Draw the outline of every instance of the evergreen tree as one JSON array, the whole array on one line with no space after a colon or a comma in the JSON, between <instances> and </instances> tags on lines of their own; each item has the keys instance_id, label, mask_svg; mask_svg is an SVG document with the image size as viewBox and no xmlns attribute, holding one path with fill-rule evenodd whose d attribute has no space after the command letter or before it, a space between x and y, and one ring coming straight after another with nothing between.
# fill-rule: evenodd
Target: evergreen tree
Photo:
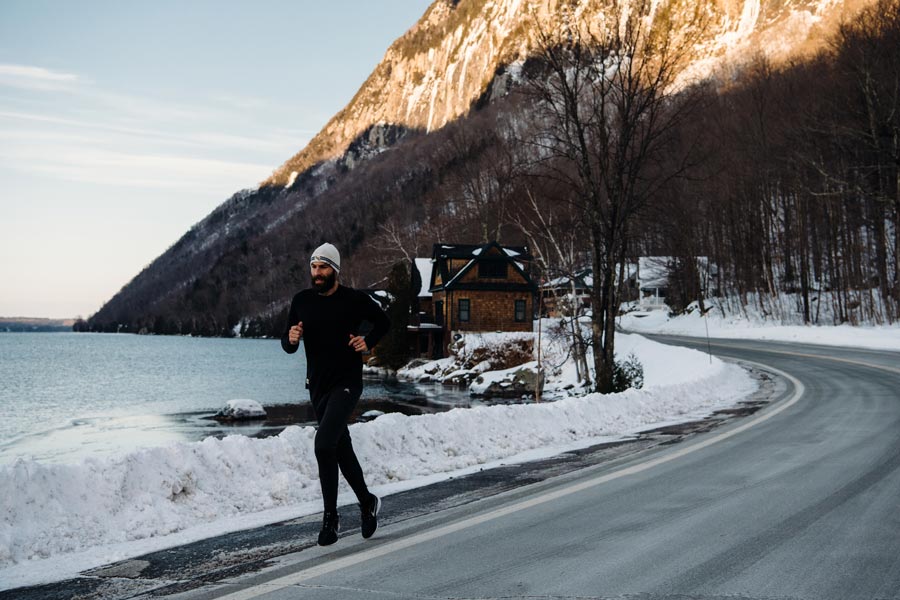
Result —
<instances>
[{"instance_id":1,"label":"evergreen tree","mask_svg":"<svg viewBox=\"0 0 900 600\"><path fill-rule=\"evenodd\" d=\"M391 326L388 332L378 345L377 354L380 365L395 369L401 367L407 363L410 355L407 330L408 330L412 290L411 285L409 264L405 261L399 261L393 265L388 280L387 290L391 297L391 303L387 310L387 314L391 321Z\"/></svg>"}]
</instances>

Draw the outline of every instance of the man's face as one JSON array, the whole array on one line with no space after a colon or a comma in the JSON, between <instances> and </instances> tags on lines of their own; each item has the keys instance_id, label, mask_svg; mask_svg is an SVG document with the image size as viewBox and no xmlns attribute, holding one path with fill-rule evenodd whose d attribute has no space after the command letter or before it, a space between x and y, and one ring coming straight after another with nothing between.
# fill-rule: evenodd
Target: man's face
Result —
<instances>
[{"instance_id":1,"label":"man's face","mask_svg":"<svg viewBox=\"0 0 900 600\"><path fill-rule=\"evenodd\" d=\"M335 286L336 278L336 274L333 268L326 263L314 262L310 265L312 285L316 292L321 293L327 292Z\"/></svg>"}]
</instances>

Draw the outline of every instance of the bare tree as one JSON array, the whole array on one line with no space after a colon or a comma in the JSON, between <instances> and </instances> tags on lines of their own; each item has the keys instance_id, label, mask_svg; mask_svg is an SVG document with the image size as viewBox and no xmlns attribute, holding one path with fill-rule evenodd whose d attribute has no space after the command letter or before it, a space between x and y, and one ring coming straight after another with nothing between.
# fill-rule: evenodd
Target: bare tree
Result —
<instances>
[{"instance_id":1,"label":"bare tree","mask_svg":"<svg viewBox=\"0 0 900 600\"><path fill-rule=\"evenodd\" d=\"M898 316L892 309L893 302L900 302L900 236L894 233L892 249L885 225L893 219L895 226L900 220L900 107L900 66L891 53L884 49L900 43L900 3L896 0L879 0L876 4L863 10L853 20L842 24L834 41L838 70L850 78L857 100L848 106L852 121L845 134L860 141L866 162L857 168L860 190L872 198L867 207L868 228L872 231L877 277L888 320L894 321Z\"/></svg>"},{"instance_id":2,"label":"bare tree","mask_svg":"<svg viewBox=\"0 0 900 600\"><path fill-rule=\"evenodd\" d=\"M683 163L668 168L664 156L676 136L676 127L696 104L690 89L676 90L677 78L702 30L703 18L700 5L686 0L621 2L613 0L608 3L603 20L589 24L571 18L561 37L539 30L540 66L530 71L527 92L535 100L538 133L531 142L540 148L547 176L572 189L583 210L591 248L594 283L592 291L592 344L594 352L595 390L609 393L613 382L615 339L615 319L619 303L618 287L634 220L650 198L686 167Z\"/></svg>"},{"instance_id":3,"label":"bare tree","mask_svg":"<svg viewBox=\"0 0 900 600\"><path fill-rule=\"evenodd\" d=\"M476 116L482 123L462 123L451 125L444 153L446 162L456 167L447 173L447 186L451 207L456 206L458 210L454 211L458 218L470 220L471 229L479 231L481 242L501 241L503 220L506 205L514 190L517 167L517 158L513 148L502 139L501 135L505 128L503 124L497 122L493 111L486 115Z\"/></svg>"},{"instance_id":4,"label":"bare tree","mask_svg":"<svg viewBox=\"0 0 900 600\"><path fill-rule=\"evenodd\" d=\"M568 293L554 297L562 322L563 328L571 346L579 382L590 383L590 376L586 358L586 348L589 342L584 339L579 322L584 313L579 301L576 287L577 277L586 263L583 249L587 246L580 223L582 218L574 204L564 199L544 197L544 202L540 201L530 188L526 187L524 193L526 200L516 207L516 211L510 213L510 221L516 225L528 241L542 283L556 281L568 281ZM563 286L542 285L539 293L543 294L546 289L555 291Z\"/></svg>"},{"instance_id":5,"label":"bare tree","mask_svg":"<svg viewBox=\"0 0 900 600\"><path fill-rule=\"evenodd\" d=\"M399 260L403 260L407 264L412 264L415 257L411 255L410 251L415 252L417 247L417 228L413 226L404 227L398 224L396 216L395 219L379 224L377 231L372 238L371 248L377 252L373 262L380 267L386 267L394 265Z\"/></svg>"}]
</instances>

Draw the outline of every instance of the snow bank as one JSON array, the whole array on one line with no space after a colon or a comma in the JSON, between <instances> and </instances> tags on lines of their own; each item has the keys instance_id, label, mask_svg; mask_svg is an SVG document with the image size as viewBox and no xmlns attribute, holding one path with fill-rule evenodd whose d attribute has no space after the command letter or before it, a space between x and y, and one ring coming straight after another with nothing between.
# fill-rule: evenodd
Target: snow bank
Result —
<instances>
[{"instance_id":1,"label":"snow bank","mask_svg":"<svg viewBox=\"0 0 900 600\"><path fill-rule=\"evenodd\" d=\"M710 338L748 339L780 341L900 351L900 324L889 326L854 326L848 325L826 326L780 325L763 319L738 316L722 317L721 313L715 310L709 311L704 319L698 311L670 318L666 309L653 311L629 313L616 320L624 330L642 333L653 333L705 337L708 329Z\"/></svg>"},{"instance_id":2,"label":"snow bank","mask_svg":"<svg viewBox=\"0 0 900 600\"><path fill-rule=\"evenodd\" d=\"M658 423L698 418L726 405L731 405L756 389L755 383L741 368L716 361L705 377L691 382L607 395L596 394L537 404L498 405L454 410L445 413L407 417L395 413L386 415L367 425L367 430L353 430L354 444L365 458L367 472L377 484L407 480L513 457L538 448L569 448L578 443L589 446L600 438L624 437Z\"/></svg>"},{"instance_id":3,"label":"snow bank","mask_svg":"<svg viewBox=\"0 0 900 600\"><path fill-rule=\"evenodd\" d=\"M266 418L266 412L264 407L255 400L247 399L237 399L228 401L224 407L215 415L218 417L236 420L241 420L261 418Z\"/></svg>"},{"instance_id":4,"label":"snow bank","mask_svg":"<svg viewBox=\"0 0 900 600\"><path fill-rule=\"evenodd\" d=\"M418 382L433 381L453 385L468 385L479 376L489 371L499 371L511 367L516 367L532 360L534 352L535 334L531 332L464 332L450 345L451 357L427 362L415 361L397 371L397 377L402 380Z\"/></svg>"},{"instance_id":5,"label":"snow bank","mask_svg":"<svg viewBox=\"0 0 900 600\"><path fill-rule=\"evenodd\" d=\"M538 368L536 360L507 369L494 371L486 371L475 379L469 386L470 393L476 395L483 395L493 388L498 389L508 388L515 389L526 387L531 390L535 389ZM522 395L520 390L517 395Z\"/></svg>"},{"instance_id":6,"label":"snow bank","mask_svg":"<svg viewBox=\"0 0 900 600\"><path fill-rule=\"evenodd\" d=\"M4 566L98 546L166 535L203 522L228 519L247 513L302 501L315 494L309 487L318 487L313 444L314 429L293 427L274 438L258 439L236 436L137 451L118 459L96 459L73 465L45 464L21 459L0 469L0 482L4 488L0 529L0 565Z\"/></svg>"},{"instance_id":7,"label":"snow bank","mask_svg":"<svg viewBox=\"0 0 900 600\"><path fill-rule=\"evenodd\" d=\"M148 551L147 541L154 541L154 549L185 542L191 532L204 537L318 512L320 494L311 427L290 427L277 437L254 439L237 436L138 451L119 459L89 460L77 465L42 464L23 460L1 467L0 580L12 587L76 575L77 571ZM553 402L457 409L445 413L411 416L394 413L351 426L351 432L370 484L384 493L398 489L396 484L414 487L497 461L513 462L533 458L537 450L544 456L610 439L620 439L657 424L697 418L734 403L755 389L755 382L740 368L713 359L693 350L663 346L636 336L622 336L622 346L638 355L645 367L646 388L613 395L590 395ZM356 502L346 487L341 487L341 502Z\"/></svg>"}]
</instances>

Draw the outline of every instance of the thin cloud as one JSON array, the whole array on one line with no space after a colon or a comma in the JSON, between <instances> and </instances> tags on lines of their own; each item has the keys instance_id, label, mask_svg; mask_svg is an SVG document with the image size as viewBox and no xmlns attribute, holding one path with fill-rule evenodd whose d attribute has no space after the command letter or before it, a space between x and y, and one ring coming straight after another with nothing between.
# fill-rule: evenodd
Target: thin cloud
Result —
<instances>
[{"instance_id":1,"label":"thin cloud","mask_svg":"<svg viewBox=\"0 0 900 600\"><path fill-rule=\"evenodd\" d=\"M280 153L292 151L303 146L309 141L309 137L300 138L271 135L256 137L216 133L206 133L201 132L184 135L183 142L201 146L227 147L231 148Z\"/></svg>"},{"instance_id":2,"label":"thin cloud","mask_svg":"<svg viewBox=\"0 0 900 600\"><path fill-rule=\"evenodd\" d=\"M234 189L257 184L267 178L275 167L306 144L312 135L263 125L264 118L255 126L246 119L256 113L270 117L274 108L263 99L236 94L223 96L202 106L173 102L102 89L94 82L73 74L20 65L0 65L0 84L6 78L22 83L27 81L66 86L61 97L19 94L0 103L0 168L54 179L120 187L193 190Z\"/></svg>"},{"instance_id":3,"label":"thin cloud","mask_svg":"<svg viewBox=\"0 0 900 600\"><path fill-rule=\"evenodd\" d=\"M49 146L44 144L35 146L21 145L8 149L0 147L0 164L21 171L47 175L66 180L96 184L148 188L174 188L191 190L204 189L234 189L255 185L271 172L270 165L212 159L189 156L179 156L111 151L74 145Z\"/></svg>"},{"instance_id":4,"label":"thin cloud","mask_svg":"<svg viewBox=\"0 0 900 600\"><path fill-rule=\"evenodd\" d=\"M224 111L214 106L191 107L160 101L150 98L106 90L90 81L76 74L54 71L41 67L26 65L0 64L0 85L22 90L44 92L64 92L83 101L104 107L109 111L141 121L150 120L174 120L191 121L221 118L235 115L230 111Z\"/></svg>"},{"instance_id":5,"label":"thin cloud","mask_svg":"<svg viewBox=\"0 0 900 600\"><path fill-rule=\"evenodd\" d=\"M231 94L218 94L211 97L212 103L222 104L239 111L257 111L269 108L271 105L270 101L264 98Z\"/></svg>"},{"instance_id":6,"label":"thin cloud","mask_svg":"<svg viewBox=\"0 0 900 600\"><path fill-rule=\"evenodd\" d=\"M81 81L78 75L74 74L54 71L41 67L26 65L0 64L0 85L29 90L52 91L67 89Z\"/></svg>"},{"instance_id":7,"label":"thin cloud","mask_svg":"<svg viewBox=\"0 0 900 600\"><path fill-rule=\"evenodd\" d=\"M40 67L21 65L0 64L0 75L16 77L28 79L34 79L46 81L60 81L69 82L78 80L78 76L74 74L56 72Z\"/></svg>"},{"instance_id":8,"label":"thin cloud","mask_svg":"<svg viewBox=\"0 0 900 600\"><path fill-rule=\"evenodd\" d=\"M293 152L305 145L311 137L308 132L299 133L278 131L259 137L246 136L216 132L206 132L202 131L171 133L164 131L141 128L128 127L48 115L5 110L0 109L0 119L30 123L37 123L62 126L155 141L174 145L218 149L225 148L249 150L273 153ZM0 126L0 137L11 137L12 132L5 132ZM44 139L53 138L54 132L40 136ZM105 141L99 137L94 137L95 142ZM107 138L107 142L115 141Z\"/></svg>"}]
</instances>

